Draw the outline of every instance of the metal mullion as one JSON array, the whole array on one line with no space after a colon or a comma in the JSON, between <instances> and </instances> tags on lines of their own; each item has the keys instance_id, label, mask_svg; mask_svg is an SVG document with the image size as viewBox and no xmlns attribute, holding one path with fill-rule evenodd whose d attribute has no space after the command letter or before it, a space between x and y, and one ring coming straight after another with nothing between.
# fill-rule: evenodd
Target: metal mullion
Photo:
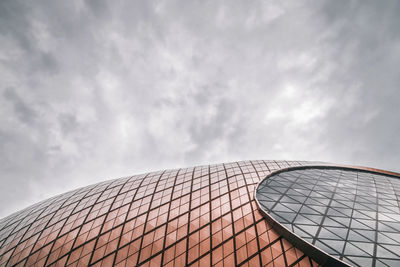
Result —
<instances>
[{"instance_id":1,"label":"metal mullion","mask_svg":"<svg viewBox=\"0 0 400 267\"><path fill-rule=\"evenodd\" d=\"M275 244L275 243L280 241L282 237L280 237L278 238L272 242L271 242L265 247L259 251L259 255L261 255L261 253L262 253L267 249L271 247L273 247L271 246ZM239 265L235 264L235 266L241 266L247 263L248 263L248 261L244 261ZM236 251L236 249L234 253L235 255ZM271 260L274 261L274 260L275 259Z\"/></svg>"},{"instance_id":2,"label":"metal mullion","mask_svg":"<svg viewBox=\"0 0 400 267\"><path fill-rule=\"evenodd\" d=\"M53 244L52 244L48 254L45 261L44 266L46 266L49 259L49 257L55 244L57 240L60 236L60 235L61 229L65 226L67 221L68 221L68 216L67 218L66 216L65 221L61 227L59 233L58 233L56 238L53 240ZM95 205L94 203L90 208L90 209L88 213L85 218L86 221L87 216L88 216ZM95 186L89 190L88 191L85 195L86 196L92 190L96 188L96 186ZM62 236L69 234L72 231L68 231L68 232L63 234ZM101 197L101 192L95 202L95 204L100 197ZM106 189L107 190L108 187L104 187L106 188L103 190L103 193ZM75 242L75 241L76 240L72 241ZM80 202L82 199L79 201ZM74 209L76 208L75 206ZM69 254L71 253L70 251Z\"/></svg>"},{"instance_id":3,"label":"metal mullion","mask_svg":"<svg viewBox=\"0 0 400 267\"><path fill-rule=\"evenodd\" d=\"M106 189L102 192L104 193L106 190L114 188L118 186L121 186L121 188L119 189L117 194L113 197L114 199L110 205L110 207L108 211L104 214L105 216L104 220L100 228L100 230L95 242L92 253L91 254L89 262L89 266L92 260L94 253L96 250L96 246L101 235L107 216L109 213L118 195L119 195L123 188L126 183L128 183L129 179L129 177L125 182L114 186ZM101 202L104 202L112 198L106 198L106 199ZM71 250L68 255L68 261L71 254ZM115 180L114 180L109 184L111 185ZM73 243L78 239L76 237ZM102 194L101 193L99 197L101 197ZM90 212L86 215L88 216L90 213ZM82 226L79 228L82 229ZM95 204L92 205L92 206L93 207ZM81 230L79 230L78 235L80 231Z\"/></svg>"},{"instance_id":4,"label":"metal mullion","mask_svg":"<svg viewBox=\"0 0 400 267\"><path fill-rule=\"evenodd\" d=\"M142 265L147 262L155 258L165 251L176 245L178 243L186 239L187 237L186 235L175 242L164 248L164 250L162 250L151 256L142 262L141 261L141 265ZM207 254L206 252L204 255L200 256L191 262L192 263L206 256ZM209 225L210 224L207 224L199 228L199 231ZM221 244L216 247L218 247L227 242L222 242ZM188 263L187 262L185 266L187 266L190 264ZM231 239L227 240L228 241ZM188 252L187 249L186 251ZM184 214L186 214L185 212Z\"/></svg>"},{"instance_id":5,"label":"metal mullion","mask_svg":"<svg viewBox=\"0 0 400 267\"><path fill-rule=\"evenodd\" d=\"M271 170L270 166L268 165L266 161L263 160L262 162L267 168L269 173L271 173L275 170Z\"/></svg>"},{"instance_id":6,"label":"metal mullion","mask_svg":"<svg viewBox=\"0 0 400 267\"><path fill-rule=\"evenodd\" d=\"M143 182L150 174L151 173L149 173L144 176L137 187L133 197L132 196L132 201L128 204L129 206L127 213L127 217L128 216L130 209L134 201L136 201L135 199L136 195L139 190L138 190L141 186ZM136 218L137 216L136 217L131 219L132 220L125 220L122 225L121 233L119 238L117 246L117 250L119 250L120 246L120 244L124 229L126 224ZM117 252L116 254L113 261L113 265L117 264L115 263L117 254ZM113 227L113 228L109 230L111 231L117 228L115 228ZM134 178L134 176L129 179L128 180L128 181L133 178ZM131 190L129 190L124 193L127 193ZM141 197L140 199L142 199Z\"/></svg>"},{"instance_id":7,"label":"metal mullion","mask_svg":"<svg viewBox=\"0 0 400 267\"><path fill-rule=\"evenodd\" d=\"M16 248L19 244L27 240L29 238L23 239L25 235L28 231L33 223L37 220L44 211L56 201L57 200L53 200L50 204L46 205L44 205L43 209L31 223L14 232L16 228L20 225L22 221L33 213L35 212L35 204L27 208L31 208L28 212L26 216L22 217L14 227L8 236L4 238L4 242L12 235L25 228L26 227L27 228L23 234L22 233L21 239L18 243L18 244L11 248L6 251L3 255L9 251ZM14 250L13 252L9 257L6 264L6 266L14 254ZM12 222L11 224L6 225L3 229L7 228L8 226L12 226ZM42 203L38 203L37 205L44 204ZM9 223L12 221L11 219Z\"/></svg>"},{"instance_id":8,"label":"metal mullion","mask_svg":"<svg viewBox=\"0 0 400 267\"><path fill-rule=\"evenodd\" d=\"M209 186L208 184L209 190L209 206L210 226L210 253L209 251L210 257L210 266L212 266L212 252L213 248L212 235L212 207L211 202L212 204L211 187L211 167L212 166L208 165L208 172ZM206 255L207 255L207 253L203 254Z\"/></svg>"},{"instance_id":9,"label":"metal mullion","mask_svg":"<svg viewBox=\"0 0 400 267\"><path fill-rule=\"evenodd\" d=\"M298 262L299 264L304 258L308 257L307 255L303 253L304 254L300 257L298 257L298 259L290 265L289 266L289 267L298 266ZM297 257L297 252L296 255Z\"/></svg>"},{"instance_id":10,"label":"metal mullion","mask_svg":"<svg viewBox=\"0 0 400 267\"><path fill-rule=\"evenodd\" d=\"M57 211L54 211L52 216L50 220L48 220L45 226L42 230L34 235L39 234L38 238L32 246L32 247L28 255L15 264L16 265L17 265L22 262L23 262L24 259L27 259L32 255L38 251L42 248L51 243L51 242L42 246L42 247L35 251L33 251L33 249L36 243L43 232L47 227L49 223L55 215ZM37 221L38 218L42 215L45 210L57 201L57 198L43 209L33 222L32 221L23 235L21 239L15 247L12 247L15 249L20 243L25 241L32 237L32 236L28 238L24 239L22 239L29 230L33 223ZM79 192L75 192L70 196L65 199L63 203L60 207L69 200L70 197L74 196L74 195ZM12 253L9 258L6 264L7 266L12 257L13 253Z\"/></svg>"},{"instance_id":11,"label":"metal mullion","mask_svg":"<svg viewBox=\"0 0 400 267\"><path fill-rule=\"evenodd\" d=\"M373 178L375 187L376 197L376 203L377 207L376 214L376 219L375 230L376 228L375 234L375 238L373 254L372 261L372 267L375 267L377 259L376 258L377 254L378 238L378 227L379 223L378 219L379 209L379 198L378 194L377 189L375 178ZM389 180L389 182L393 188L391 189L394 189L392 184L391 184Z\"/></svg>"},{"instance_id":12,"label":"metal mullion","mask_svg":"<svg viewBox=\"0 0 400 267\"><path fill-rule=\"evenodd\" d=\"M199 227L199 228L192 232L200 232L200 231L208 226L210 226L210 261L212 261L212 255L211 251L212 247L212 222L213 222L211 218L211 195L210 174L209 177L209 196L210 198L208 202L209 205L210 221L204 225ZM194 259L192 263L206 256L207 254L206 252L204 255L197 257L199 258ZM201 204L197 207L194 209L200 208L200 207L207 204L206 202L205 204ZM188 229L188 234L187 236L189 241L189 238L190 229ZM200 189L197 190L200 191L204 188L206 187L206 186L198 188ZM189 242L187 244L187 251L189 251ZM197 178L201 178L207 176L207 174L199 177ZM192 210L190 206L189 212L191 212L193 209ZM208 166L209 170L210 170L209 164ZM200 197L198 198L201 198L201 194ZM189 264L189 262L186 263ZM188 254L187 257L188 259Z\"/></svg>"},{"instance_id":13,"label":"metal mullion","mask_svg":"<svg viewBox=\"0 0 400 267\"><path fill-rule=\"evenodd\" d=\"M286 255L283 244L282 240L283 238L281 235L281 238L279 240L282 252L283 258L284 258L285 266L288 266Z\"/></svg>"},{"instance_id":14,"label":"metal mullion","mask_svg":"<svg viewBox=\"0 0 400 267\"><path fill-rule=\"evenodd\" d=\"M228 188L228 194L230 207L230 211L232 226L232 234L233 240L234 254L234 258L235 266L237 266L236 251L236 244L235 239L236 237L234 223L233 213L232 204L230 184L229 185L228 177L227 168L226 170L225 164L222 164L224 168L227 182Z\"/></svg>"},{"instance_id":15,"label":"metal mullion","mask_svg":"<svg viewBox=\"0 0 400 267\"><path fill-rule=\"evenodd\" d=\"M292 182L291 181L291 185L287 187L287 188L284 193L281 193L281 195L277 201L275 201L275 202L270 209L272 211L284 196L286 196L288 191L291 189L292 185L293 185L299 180L301 176L297 177L296 176L296 180ZM300 204L303 206L304 206L304 203ZM303 195L306 197L308 196ZM278 176L280 175L279 173ZM280 193L279 191L278 193Z\"/></svg>"},{"instance_id":16,"label":"metal mullion","mask_svg":"<svg viewBox=\"0 0 400 267\"><path fill-rule=\"evenodd\" d=\"M145 234L147 224L148 216L150 212L150 210L151 204L154 198L155 192L156 194L157 187L162 177L166 172L167 171L163 171L157 180L156 185L155 185L153 194L151 194L151 198L149 203L149 211L147 211L146 215L145 224L144 222L143 234L140 243L140 249L138 253L137 264L141 263L140 262L141 251L142 251L143 240L146 233ZM143 196L146 197L148 196ZM152 231L151 229L150 232Z\"/></svg>"},{"instance_id":17,"label":"metal mullion","mask_svg":"<svg viewBox=\"0 0 400 267\"><path fill-rule=\"evenodd\" d=\"M176 244L184 240L188 236L183 237L162 250L158 252L152 256L140 263L143 264L158 256L160 254L172 247ZM227 243L232 239L234 244L235 242L235 237L233 234L231 237L217 245L214 249L210 249L210 253L213 250L215 250L220 247ZM250 225L246 227L245 227L240 231L236 234L238 235L245 232L245 231L249 229L254 225ZM204 225L197 230L199 231L205 228L211 224L213 222L211 222ZM201 256L200 256L191 262L192 263L206 256L208 254L206 253ZM213 221L215 221L223 217L223 216L219 217ZM262 221L263 219L262 217L261 219L257 221L257 223ZM271 244L273 244L274 243L281 238L281 237L277 239ZM113 253L110 253L105 256L102 259L108 256ZM93 263L94 264L102 260L100 258L99 260ZM133 241L137 241L140 237L138 237L138 238ZM130 244L126 244L122 248L128 245ZM239 206L243 208L244 205ZM268 245L267 244L266 248L270 246ZM235 253L236 249L233 253L234 255ZM186 263L187 266L190 263ZM184 213L185 214L188 212Z\"/></svg>"},{"instance_id":18,"label":"metal mullion","mask_svg":"<svg viewBox=\"0 0 400 267\"><path fill-rule=\"evenodd\" d=\"M257 226L254 212L253 207L252 209L252 213L254 224L256 235L257 245L259 254L258 252L258 254L260 266L262 266L262 261L260 253L261 245L260 247L260 242L258 237L259 237ZM251 164L254 169L254 170L257 175L260 181L260 179L261 179L257 170L254 165L252 161L250 161ZM251 196L249 191L247 187L247 189L248 195L250 200L251 200ZM247 184L247 181L244 182ZM255 186L254 189L255 190L256 190ZM251 201L249 202L251 203ZM254 194L253 195L254 197Z\"/></svg>"},{"instance_id":19,"label":"metal mullion","mask_svg":"<svg viewBox=\"0 0 400 267\"><path fill-rule=\"evenodd\" d=\"M347 231L347 234L344 240L344 246L343 246L340 259L341 259L345 258L343 257L347 242L349 236L351 223L353 219L354 207L356 203L356 197L355 198L353 204L352 211L350 217L350 223L349 227ZM358 185L358 171L357 174L356 179L357 183L356 190L355 197L356 195L357 197ZM341 171L340 176L341 178L343 175L343 171ZM337 186L335 189L336 190Z\"/></svg>"},{"instance_id":20,"label":"metal mullion","mask_svg":"<svg viewBox=\"0 0 400 267\"><path fill-rule=\"evenodd\" d=\"M49 226L49 223L55 215L57 211L55 211L51 219L47 221L47 223L45 227L40 231L37 233L41 233L40 234L38 238L39 239L40 237L42 232L49 227L52 227L58 223L59 221ZM32 255L39 251L41 249L55 240L55 239L51 241L45 244L44 244L38 249L34 251L33 250L33 246L31 251L27 257L25 258L29 258ZM68 201L69 199L68 197L63 203L62 205ZM35 245L36 243L39 240L36 240ZM22 261L21 259L20 263ZM73 196L72 194L71 196ZM65 217L64 219L66 219ZM26 238L25 240L27 240Z\"/></svg>"},{"instance_id":21,"label":"metal mullion","mask_svg":"<svg viewBox=\"0 0 400 267\"><path fill-rule=\"evenodd\" d=\"M191 204L192 200L193 186L194 176L196 169L196 167L194 167L192 172L192 176L190 188L189 206L188 211L188 221L187 234L185 238L187 238L186 243L186 251L185 260L185 264L188 265L188 258L189 244L189 240L191 217ZM177 241L176 243L178 243Z\"/></svg>"},{"instance_id":22,"label":"metal mullion","mask_svg":"<svg viewBox=\"0 0 400 267\"><path fill-rule=\"evenodd\" d=\"M304 203L310 198L310 196L314 190L319 180L315 183L307 196L304 196L307 198L299 205L301 205L299 210L296 214L291 223L293 226L293 223L296 219L299 214L300 214L300 210L304 207ZM297 182L301 177L301 175L297 177L295 182ZM280 198L274 205L273 207L277 206L275 205L283 198ZM319 173L319 177L316 179L319 179L322 175L323 174ZM286 195L287 190L285 193L285 197ZM292 183L292 185L294 184L296 183ZM314 210L313 208L310 209ZM314 235L317 236L317 235L318 234ZM293 230L294 232L294 227ZM308 208L310 208L309 206ZM317 212L319 212L318 210Z\"/></svg>"},{"instance_id":23,"label":"metal mullion","mask_svg":"<svg viewBox=\"0 0 400 267\"><path fill-rule=\"evenodd\" d=\"M167 214L167 219L165 223L161 225L159 226L161 227L165 224L165 230L163 244L163 249L160 251L162 252L161 259L161 265L163 264L164 256L165 247L167 235L168 225L170 217L170 211L172 199L173 193L174 193L172 189L170 199L168 203L169 204L169 208ZM175 176L174 182L172 188L174 188L176 184L177 178L178 177L181 170L182 169L178 169L178 170ZM180 216L177 217L178 221L180 220L178 219Z\"/></svg>"},{"instance_id":24,"label":"metal mullion","mask_svg":"<svg viewBox=\"0 0 400 267\"><path fill-rule=\"evenodd\" d=\"M319 226L315 235L313 238L313 243L315 243L318 239L318 237L322 228L323 228L322 226L324 222L326 217L329 217L328 212L330 205L332 202L334 198L336 191L336 190L338 187L339 181L340 183L340 178L339 178L336 183L335 188L333 191L333 192L328 204L326 206L326 210L324 214L322 215L322 219L320 223L317 225ZM327 174L325 173L327 172L323 171L319 178L324 174ZM310 194L314 191L315 186L314 186Z\"/></svg>"},{"instance_id":25,"label":"metal mullion","mask_svg":"<svg viewBox=\"0 0 400 267\"><path fill-rule=\"evenodd\" d=\"M158 256L159 254L175 245L175 244L180 242L186 238L186 236L183 237L170 245L163 250L160 251L155 254L142 262L140 263L142 264ZM143 237L140 236L132 240L128 243L118 248L118 250L122 249L128 246ZM107 254L100 259L95 262L94 262L90 265L93 265L110 255L115 252L109 252L111 253ZM159 226L151 230L154 231L165 225L163 224ZM189 212L186 212L181 215L184 215L188 213ZM114 227L113 229L115 229Z\"/></svg>"}]
</instances>

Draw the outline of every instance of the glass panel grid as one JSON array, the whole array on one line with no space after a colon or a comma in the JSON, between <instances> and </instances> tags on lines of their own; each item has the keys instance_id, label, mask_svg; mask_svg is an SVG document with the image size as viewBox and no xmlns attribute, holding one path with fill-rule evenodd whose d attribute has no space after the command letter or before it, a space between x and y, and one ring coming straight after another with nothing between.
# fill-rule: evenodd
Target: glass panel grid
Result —
<instances>
[{"instance_id":1,"label":"glass panel grid","mask_svg":"<svg viewBox=\"0 0 400 267\"><path fill-rule=\"evenodd\" d=\"M148 266L160 265L171 266L225 265L256 266L290 265L295 266L317 266L317 263L276 233L260 214L253 198L254 188L260 179L275 169L291 166L300 166L301 162L267 161L245 161L150 173L103 182L63 194L41 202L0 220L0 266L133 266L137 265Z\"/></svg>"},{"instance_id":2,"label":"glass panel grid","mask_svg":"<svg viewBox=\"0 0 400 267\"><path fill-rule=\"evenodd\" d=\"M282 172L272 176L261 182L257 190L257 198L262 208L281 224L304 239L328 253L356 266L395 266L400 264L400 204L399 200L400 190L400 179L392 176L363 171L349 170L334 168L309 168Z\"/></svg>"}]
</instances>

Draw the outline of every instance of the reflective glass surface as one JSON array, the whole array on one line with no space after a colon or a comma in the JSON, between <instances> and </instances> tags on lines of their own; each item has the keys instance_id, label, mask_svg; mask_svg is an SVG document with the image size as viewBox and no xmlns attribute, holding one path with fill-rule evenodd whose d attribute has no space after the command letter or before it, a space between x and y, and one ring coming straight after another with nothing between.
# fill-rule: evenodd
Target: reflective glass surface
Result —
<instances>
[{"instance_id":1,"label":"reflective glass surface","mask_svg":"<svg viewBox=\"0 0 400 267\"><path fill-rule=\"evenodd\" d=\"M155 172L107 181L75 190L43 201L0 220L0 266L179 266L302 266L319 266L314 261L276 232L260 213L254 199L254 189L259 180L275 170L286 167L303 165L305 162L289 161L242 161L237 162Z\"/></svg>"},{"instance_id":2,"label":"reflective glass surface","mask_svg":"<svg viewBox=\"0 0 400 267\"><path fill-rule=\"evenodd\" d=\"M257 189L256 196L262 208L274 219L291 231L326 252L352 265L361 266L400 266L400 210L399 206L400 190L400 179L392 176L370 172L336 168L312 168L281 172L262 181Z\"/></svg>"}]
</instances>

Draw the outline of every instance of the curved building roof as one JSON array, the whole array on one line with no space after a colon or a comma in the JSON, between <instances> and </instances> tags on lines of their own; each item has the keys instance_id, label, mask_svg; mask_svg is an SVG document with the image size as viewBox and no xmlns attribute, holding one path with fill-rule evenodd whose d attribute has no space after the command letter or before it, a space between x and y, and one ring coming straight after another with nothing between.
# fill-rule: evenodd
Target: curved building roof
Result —
<instances>
[{"instance_id":1,"label":"curved building roof","mask_svg":"<svg viewBox=\"0 0 400 267\"><path fill-rule=\"evenodd\" d=\"M0 220L0 266L171 266L308 266L317 266L329 262L283 231L280 223L271 219L260 202L255 199L255 188L265 178L277 171L291 167L305 166L313 163L293 161L242 161L230 163L155 172L107 181L78 189L38 203Z\"/></svg>"}]
</instances>

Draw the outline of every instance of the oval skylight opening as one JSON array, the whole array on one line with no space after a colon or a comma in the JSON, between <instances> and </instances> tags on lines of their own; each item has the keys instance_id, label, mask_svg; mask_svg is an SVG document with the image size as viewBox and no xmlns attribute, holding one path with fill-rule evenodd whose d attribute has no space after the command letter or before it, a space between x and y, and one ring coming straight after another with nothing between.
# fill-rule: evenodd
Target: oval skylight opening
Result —
<instances>
[{"instance_id":1,"label":"oval skylight opening","mask_svg":"<svg viewBox=\"0 0 400 267\"><path fill-rule=\"evenodd\" d=\"M349 264L357 266L400 266L400 178L369 171L331 167L318 168L314 167L284 171L272 175L261 181L256 190L256 198L263 212L291 234L293 238L301 239L309 243L330 255Z\"/></svg>"}]
</instances>

